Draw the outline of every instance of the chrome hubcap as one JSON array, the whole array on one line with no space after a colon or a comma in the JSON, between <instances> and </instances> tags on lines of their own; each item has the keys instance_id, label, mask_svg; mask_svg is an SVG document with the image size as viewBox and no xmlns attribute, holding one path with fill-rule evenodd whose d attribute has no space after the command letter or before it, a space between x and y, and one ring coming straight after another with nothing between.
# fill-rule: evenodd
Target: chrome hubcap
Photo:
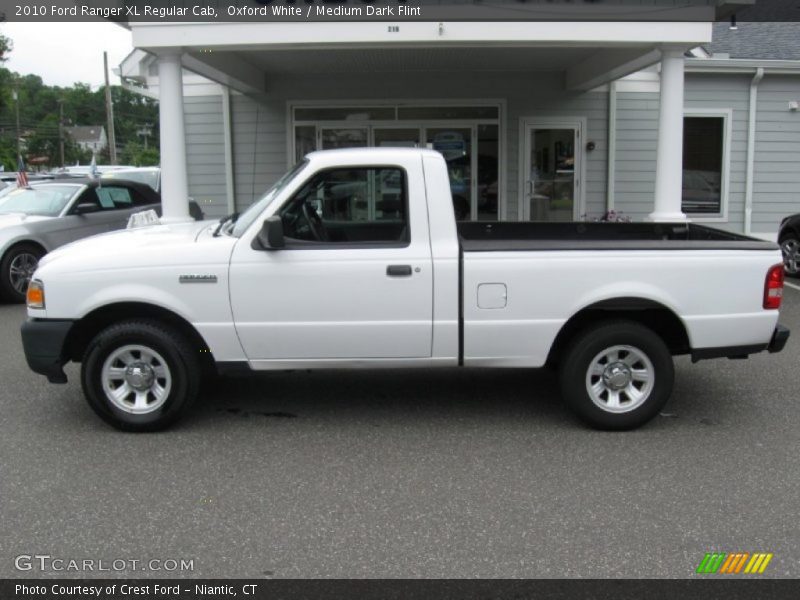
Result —
<instances>
[{"instance_id":1,"label":"chrome hubcap","mask_svg":"<svg viewBox=\"0 0 800 600\"><path fill-rule=\"evenodd\" d=\"M597 354L590 363L586 376L586 389L593 403L605 411L615 413L625 413L636 409L647 400L652 391L655 377L654 368L646 354L637 348L627 345L618 345L606 349Z\"/></svg>"},{"instance_id":2,"label":"chrome hubcap","mask_svg":"<svg viewBox=\"0 0 800 600\"><path fill-rule=\"evenodd\" d=\"M786 274L796 275L798 272L798 262L800 262L800 243L798 240L790 238L781 243L781 249L783 256L784 266Z\"/></svg>"},{"instance_id":3,"label":"chrome hubcap","mask_svg":"<svg viewBox=\"0 0 800 600\"><path fill-rule=\"evenodd\" d=\"M101 374L104 393L109 401L119 409L132 414L144 414L155 411L163 405L170 393L172 381L171 373L165 359L157 351L142 345L127 345L119 348L110 354L104 363Z\"/></svg>"},{"instance_id":4,"label":"chrome hubcap","mask_svg":"<svg viewBox=\"0 0 800 600\"><path fill-rule=\"evenodd\" d=\"M148 390L152 387L155 380L155 374L154 370L149 364L142 362L135 362L127 367L126 366L124 379L127 384L136 391L144 391Z\"/></svg>"},{"instance_id":5,"label":"chrome hubcap","mask_svg":"<svg viewBox=\"0 0 800 600\"><path fill-rule=\"evenodd\" d=\"M602 375L603 381L607 388L618 391L627 387L632 380L632 371L627 365L621 362L610 363L604 370Z\"/></svg>"},{"instance_id":6,"label":"chrome hubcap","mask_svg":"<svg viewBox=\"0 0 800 600\"><path fill-rule=\"evenodd\" d=\"M29 253L20 253L11 261L10 268L10 282L15 291L21 294L25 294L29 283L38 265L38 261L37 257Z\"/></svg>"}]
</instances>

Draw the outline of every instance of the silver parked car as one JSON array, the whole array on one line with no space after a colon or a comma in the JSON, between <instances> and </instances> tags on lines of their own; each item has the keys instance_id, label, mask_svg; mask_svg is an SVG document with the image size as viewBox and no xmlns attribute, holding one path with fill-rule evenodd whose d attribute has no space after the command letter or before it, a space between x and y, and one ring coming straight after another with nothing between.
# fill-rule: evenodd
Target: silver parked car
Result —
<instances>
[{"instance_id":1,"label":"silver parked car","mask_svg":"<svg viewBox=\"0 0 800 600\"><path fill-rule=\"evenodd\" d=\"M24 302L28 283L42 256L55 248L70 242L93 235L126 227L130 214L149 209L160 210L160 196L150 187L140 183L116 179L110 180L68 179L32 183L30 187L14 189L0 198L0 297L7 301Z\"/></svg>"},{"instance_id":2,"label":"silver parked car","mask_svg":"<svg viewBox=\"0 0 800 600\"><path fill-rule=\"evenodd\" d=\"M137 167L135 168L122 168L115 170L102 173L100 177L104 179L121 179L143 183L148 185L157 192L160 193L161 171L160 167Z\"/></svg>"}]
</instances>

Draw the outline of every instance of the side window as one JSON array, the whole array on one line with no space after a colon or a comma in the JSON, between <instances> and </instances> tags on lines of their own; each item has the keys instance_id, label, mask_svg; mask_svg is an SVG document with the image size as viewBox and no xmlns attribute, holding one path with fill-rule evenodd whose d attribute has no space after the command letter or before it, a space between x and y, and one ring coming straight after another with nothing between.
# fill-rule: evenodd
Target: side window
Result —
<instances>
[{"instance_id":1,"label":"side window","mask_svg":"<svg viewBox=\"0 0 800 600\"><path fill-rule=\"evenodd\" d=\"M407 189L405 172L397 167L350 167L325 170L312 177L280 211L286 237L301 241L350 244L371 243L400 243L408 241Z\"/></svg>"},{"instance_id":2,"label":"side window","mask_svg":"<svg viewBox=\"0 0 800 600\"><path fill-rule=\"evenodd\" d=\"M133 207L133 201L130 190L124 187L112 186L107 186L98 186L95 190L101 206L105 210L123 209Z\"/></svg>"},{"instance_id":3,"label":"side window","mask_svg":"<svg viewBox=\"0 0 800 600\"><path fill-rule=\"evenodd\" d=\"M138 190L129 187L128 190L132 199L134 207L138 207L151 206L160 202L156 194L151 194L143 193Z\"/></svg>"},{"instance_id":4,"label":"side window","mask_svg":"<svg viewBox=\"0 0 800 600\"><path fill-rule=\"evenodd\" d=\"M97 195L95 189L91 188L87 188L81 195L75 204L86 204L90 203L95 205L101 208L103 208Z\"/></svg>"}]
</instances>

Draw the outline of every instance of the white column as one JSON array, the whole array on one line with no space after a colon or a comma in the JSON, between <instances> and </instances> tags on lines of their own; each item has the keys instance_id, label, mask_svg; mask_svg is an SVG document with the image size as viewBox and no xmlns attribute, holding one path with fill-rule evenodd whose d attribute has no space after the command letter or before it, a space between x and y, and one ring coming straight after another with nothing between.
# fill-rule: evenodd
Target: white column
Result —
<instances>
[{"instance_id":1,"label":"white column","mask_svg":"<svg viewBox=\"0 0 800 600\"><path fill-rule=\"evenodd\" d=\"M684 64L683 49L668 48L662 49L660 92L660 101L655 190L655 208L648 218L652 221L685 221L687 216L681 211L682 186L683 122L684 86Z\"/></svg>"},{"instance_id":2,"label":"white column","mask_svg":"<svg viewBox=\"0 0 800 600\"><path fill-rule=\"evenodd\" d=\"M187 222L192 220L189 215L188 184L186 154L181 58L179 52L158 56L159 92L160 135L161 191L163 213L162 222L167 223Z\"/></svg>"}]
</instances>

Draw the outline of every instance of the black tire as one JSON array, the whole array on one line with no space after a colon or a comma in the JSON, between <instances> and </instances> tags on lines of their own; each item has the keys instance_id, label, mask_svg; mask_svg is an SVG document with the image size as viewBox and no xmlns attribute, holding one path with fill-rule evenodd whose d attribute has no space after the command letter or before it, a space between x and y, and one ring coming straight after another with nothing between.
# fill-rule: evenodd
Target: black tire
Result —
<instances>
[{"instance_id":1,"label":"black tire","mask_svg":"<svg viewBox=\"0 0 800 600\"><path fill-rule=\"evenodd\" d=\"M0 262L0 294L5 302L24 303L26 299L27 280L23 288L19 288L19 272L12 273L12 266L19 268L20 262L31 269L29 275L32 275L38 262L45 253L38 245L27 243L20 243L8 249Z\"/></svg>"},{"instance_id":2,"label":"black tire","mask_svg":"<svg viewBox=\"0 0 800 600\"><path fill-rule=\"evenodd\" d=\"M81 376L83 390L90 407L105 421L116 428L124 431L143 432L162 430L173 424L191 407L198 395L201 372L197 351L179 331L158 321L144 320L131 320L112 325L101 331L90 343L83 357ZM105 378L103 372L106 361L110 359L109 366L120 369L126 364L122 358L113 361L110 357L126 347L145 348L126 353L139 362L127 363L129 368L141 368L141 361L160 369L164 363L162 370L152 372L155 383L163 392L160 400L153 391L141 391L151 405L140 408L138 414L130 411L138 410L131 406L124 410L118 404L132 404L139 394L131 387L126 378L112 384L119 388L125 383L134 395L115 404L104 389ZM168 376L170 384L166 385L167 377L160 378L154 373L162 373ZM147 380L141 380L143 386Z\"/></svg>"},{"instance_id":3,"label":"black tire","mask_svg":"<svg viewBox=\"0 0 800 600\"><path fill-rule=\"evenodd\" d=\"M782 253L784 264L784 272L786 276L796 277L800 276L800 241L797 234L793 233L789 233L781 236L779 243Z\"/></svg>"},{"instance_id":4,"label":"black tire","mask_svg":"<svg viewBox=\"0 0 800 600\"><path fill-rule=\"evenodd\" d=\"M600 323L585 330L572 339L562 355L559 371L561 392L564 399L577 416L593 427L606 430L627 430L641 426L659 413L671 395L674 379L674 369L671 353L661 338L650 329L636 322L623 320L611 320ZM649 384L640 380L648 371L652 380ZM601 393L590 392L590 385ZM590 375L589 370L594 366L595 370Z\"/></svg>"}]
</instances>

